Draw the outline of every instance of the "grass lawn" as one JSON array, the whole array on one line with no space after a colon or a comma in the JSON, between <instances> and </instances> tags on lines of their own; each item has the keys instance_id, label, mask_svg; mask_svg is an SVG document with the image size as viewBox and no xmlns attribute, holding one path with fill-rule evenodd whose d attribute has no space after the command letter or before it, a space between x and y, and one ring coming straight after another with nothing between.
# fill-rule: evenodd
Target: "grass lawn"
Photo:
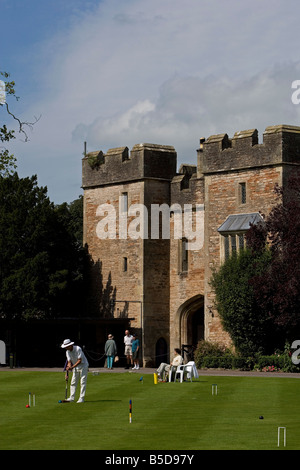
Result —
<instances>
[{"instance_id":1,"label":"grass lawn","mask_svg":"<svg viewBox=\"0 0 300 470\"><path fill-rule=\"evenodd\" d=\"M0 450L58 450L62 449L101 450L277 450L277 427L285 425L287 434L287 450L300 449L300 379L271 377L201 377L192 383L154 383L152 374L145 374L141 383L139 373L106 373L95 375L89 373L85 403L58 404L58 400L64 400L65 381L63 372L31 372L16 370L0 371ZM26 408L29 392L36 395L36 407ZM132 399L132 424L129 423L129 403ZM212 384L218 384L218 395L212 395Z\"/></svg>"}]
</instances>

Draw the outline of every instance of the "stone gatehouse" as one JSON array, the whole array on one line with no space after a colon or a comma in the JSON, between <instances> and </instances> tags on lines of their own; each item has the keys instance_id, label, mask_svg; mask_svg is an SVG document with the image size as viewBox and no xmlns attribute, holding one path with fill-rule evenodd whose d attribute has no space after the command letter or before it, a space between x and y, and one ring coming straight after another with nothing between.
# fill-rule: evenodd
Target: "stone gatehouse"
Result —
<instances>
[{"instance_id":1,"label":"stone gatehouse","mask_svg":"<svg viewBox=\"0 0 300 470\"><path fill-rule=\"evenodd\" d=\"M142 346L143 364L149 366L159 363L162 357L171 356L174 348L184 345L195 346L202 339L229 345L231 340L222 328L218 314L214 307L214 295L209 284L213 266L217 267L232 251L241 249L244 245L244 236L251 222L256 223L264 215L268 214L275 202L274 184L285 185L291 173L299 170L300 160L300 127L280 125L267 127L263 135L263 142L259 143L257 129L237 132L230 139L226 133L201 139L194 165L184 164L177 171L177 154L174 146L147 144L137 144L130 150L126 147L112 148L105 154L101 151L87 153L83 159L82 185L84 190L84 241L94 262L101 263L101 275L104 283L108 278L112 286L113 298L110 320L126 316L130 319L130 327L139 333ZM97 279L94 279L94 297L97 301ZM102 314L100 302L96 301L100 318Z\"/></svg>"}]
</instances>

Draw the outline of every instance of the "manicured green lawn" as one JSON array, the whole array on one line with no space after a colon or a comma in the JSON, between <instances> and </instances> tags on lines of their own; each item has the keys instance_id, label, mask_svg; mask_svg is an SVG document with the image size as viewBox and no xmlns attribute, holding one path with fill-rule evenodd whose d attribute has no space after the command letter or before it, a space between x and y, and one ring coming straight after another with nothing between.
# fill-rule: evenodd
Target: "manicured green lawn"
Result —
<instances>
[{"instance_id":1,"label":"manicured green lawn","mask_svg":"<svg viewBox=\"0 0 300 470\"><path fill-rule=\"evenodd\" d=\"M30 450L88 449L95 450L201 450L244 450L277 450L277 426L285 426L287 434L287 450L300 449L300 379L271 377L201 377L193 382L154 384L153 375L145 374L141 383L139 373L105 373L98 375L89 374L85 404L59 404L57 400L64 399L65 380L63 372L29 372L17 370L0 371L0 449ZM36 395L36 407L26 408L29 392ZM132 399L132 424L129 423L129 403ZM218 395L212 395L212 384L218 384Z\"/></svg>"}]
</instances>

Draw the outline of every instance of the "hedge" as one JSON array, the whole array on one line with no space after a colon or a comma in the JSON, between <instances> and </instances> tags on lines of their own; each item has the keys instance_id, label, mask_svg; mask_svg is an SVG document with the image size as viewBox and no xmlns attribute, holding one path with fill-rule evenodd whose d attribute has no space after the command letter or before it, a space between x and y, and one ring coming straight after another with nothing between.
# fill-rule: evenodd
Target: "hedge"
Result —
<instances>
[{"instance_id":1,"label":"hedge","mask_svg":"<svg viewBox=\"0 0 300 470\"><path fill-rule=\"evenodd\" d=\"M277 356L279 355L262 356L258 356L254 358L250 357L246 357L236 356L232 354L226 354L222 356L209 355L207 356L198 356L195 361L197 368L201 369L208 368L233 369L246 370L254 370L276 372L276 371L291 372L300 372L300 367L292 363L291 358L285 355Z\"/></svg>"},{"instance_id":2,"label":"hedge","mask_svg":"<svg viewBox=\"0 0 300 470\"><path fill-rule=\"evenodd\" d=\"M211 356L203 356L197 360L196 364L198 368L215 368L232 369L251 370L253 367L253 361L251 358L243 357L238 357L233 355L215 356L209 355Z\"/></svg>"}]
</instances>

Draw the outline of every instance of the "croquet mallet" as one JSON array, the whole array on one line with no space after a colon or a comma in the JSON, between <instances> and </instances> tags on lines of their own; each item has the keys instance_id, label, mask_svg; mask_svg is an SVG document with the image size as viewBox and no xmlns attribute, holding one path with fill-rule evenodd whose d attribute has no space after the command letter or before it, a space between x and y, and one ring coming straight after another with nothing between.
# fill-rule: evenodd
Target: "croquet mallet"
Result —
<instances>
[{"instance_id":1,"label":"croquet mallet","mask_svg":"<svg viewBox=\"0 0 300 470\"><path fill-rule=\"evenodd\" d=\"M69 401L67 399L68 390L68 386L69 370L67 368L67 360L64 368L64 372L66 372L65 377L66 384L65 393L65 400L62 400L59 402L64 403L69 403Z\"/></svg>"}]
</instances>

